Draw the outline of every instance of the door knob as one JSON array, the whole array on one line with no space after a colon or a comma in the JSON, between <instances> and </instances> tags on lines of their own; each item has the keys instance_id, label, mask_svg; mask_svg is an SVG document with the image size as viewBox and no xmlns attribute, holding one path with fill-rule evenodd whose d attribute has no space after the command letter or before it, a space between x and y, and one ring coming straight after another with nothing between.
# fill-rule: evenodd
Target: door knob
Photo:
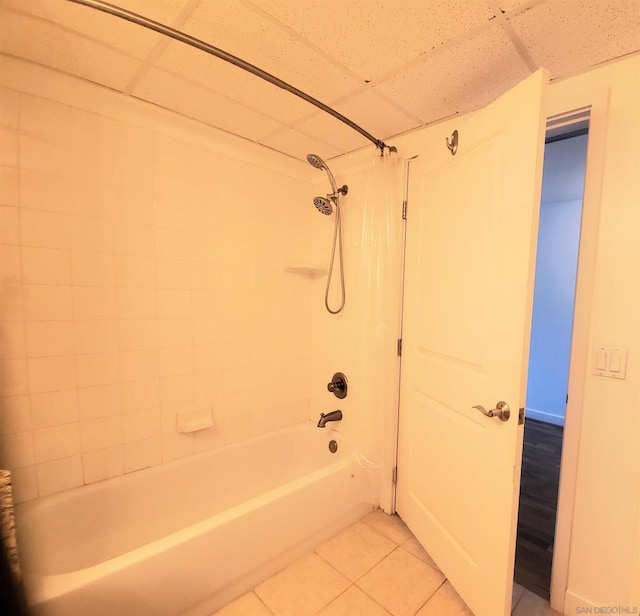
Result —
<instances>
[{"instance_id":1,"label":"door knob","mask_svg":"<svg viewBox=\"0 0 640 616\"><path fill-rule=\"evenodd\" d=\"M496 408L488 411L481 405L476 405L472 407L482 412L485 415L489 417L498 417L502 421L507 421L510 416L510 409L508 403L501 401L496 404Z\"/></svg>"}]
</instances>

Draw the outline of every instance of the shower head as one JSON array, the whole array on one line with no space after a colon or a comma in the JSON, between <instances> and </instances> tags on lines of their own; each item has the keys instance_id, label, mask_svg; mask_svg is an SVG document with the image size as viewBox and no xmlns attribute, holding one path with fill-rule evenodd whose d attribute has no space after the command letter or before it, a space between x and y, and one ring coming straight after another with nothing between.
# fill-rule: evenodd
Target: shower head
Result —
<instances>
[{"instance_id":1,"label":"shower head","mask_svg":"<svg viewBox=\"0 0 640 616\"><path fill-rule=\"evenodd\" d=\"M318 156L314 154L308 154L306 158L309 163L315 168L321 170L325 170L331 184L334 195L337 191L337 186L334 178L329 168L325 162Z\"/></svg>"},{"instance_id":2,"label":"shower head","mask_svg":"<svg viewBox=\"0 0 640 616\"><path fill-rule=\"evenodd\" d=\"M326 163L318 156L314 154L308 154L306 157L308 162L314 167L318 169L328 169Z\"/></svg>"},{"instance_id":3,"label":"shower head","mask_svg":"<svg viewBox=\"0 0 640 616\"><path fill-rule=\"evenodd\" d=\"M329 215L333 213L333 208L329 199L318 196L313 199L313 202L318 211L325 215Z\"/></svg>"}]
</instances>

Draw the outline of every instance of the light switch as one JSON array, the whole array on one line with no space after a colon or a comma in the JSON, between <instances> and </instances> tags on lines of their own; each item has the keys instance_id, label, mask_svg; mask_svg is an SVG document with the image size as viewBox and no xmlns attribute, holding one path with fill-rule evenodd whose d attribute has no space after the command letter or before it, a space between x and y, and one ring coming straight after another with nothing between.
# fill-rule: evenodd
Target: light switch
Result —
<instances>
[{"instance_id":1,"label":"light switch","mask_svg":"<svg viewBox=\"0 0 640 616\"><path fill-rule=\"evenodd\" d=\"M627 348L616 346L606 347L602 346L593 348L593 366L592 373L596 375L610 378L621 379L626 379Z\"/></svg>"},{"instance_id":2,"label":"light switch","mask_svg":"<svg viewBox=\"0 0 640 616\"><path fill-rule=\"evenodd\" d=\"M612 372L619 373L621 365L621 352L616 349L612 351L610 358L609 369Z\"/></svg>"}]
</instances>

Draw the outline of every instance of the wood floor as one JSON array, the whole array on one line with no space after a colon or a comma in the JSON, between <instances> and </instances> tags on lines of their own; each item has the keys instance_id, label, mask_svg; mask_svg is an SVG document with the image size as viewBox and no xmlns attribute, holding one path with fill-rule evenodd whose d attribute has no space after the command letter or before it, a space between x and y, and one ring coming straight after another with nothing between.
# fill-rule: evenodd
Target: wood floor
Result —
<instances>
[{"instance_id":1,"label":"wood floor","mask_svg":"<svg viewBox=\"0 0 640 616\"><path fill-rule=\"evenodd\" d=\"M549 595L555 526L563 431L563 427L526 418L524 433L523 457L515 566L515 581L531 591L546 599Z\"/></svg>"}]
</instances>

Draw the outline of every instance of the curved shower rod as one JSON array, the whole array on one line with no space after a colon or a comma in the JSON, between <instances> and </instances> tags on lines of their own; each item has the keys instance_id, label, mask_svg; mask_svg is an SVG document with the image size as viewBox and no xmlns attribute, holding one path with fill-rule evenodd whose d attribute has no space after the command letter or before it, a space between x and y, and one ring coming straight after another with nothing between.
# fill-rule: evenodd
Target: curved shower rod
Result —
<instances>
[{"instance_id":1,"label":"curved shower rod","mask_svg":"<svg viewBox=\"0 0 640 616\"><path fill-rule=\"evenodd\" d=\"M218 58L228 62L261 78L299 97L339 120L358 132L374 144L384 155L384 148L391 148L355 123L330 107L291 85L263 70L231 54L187 34L138 14L100 0L68 0L68 1L104 12L152 30L206 52Z\"/></svg>"}]
</instances>

